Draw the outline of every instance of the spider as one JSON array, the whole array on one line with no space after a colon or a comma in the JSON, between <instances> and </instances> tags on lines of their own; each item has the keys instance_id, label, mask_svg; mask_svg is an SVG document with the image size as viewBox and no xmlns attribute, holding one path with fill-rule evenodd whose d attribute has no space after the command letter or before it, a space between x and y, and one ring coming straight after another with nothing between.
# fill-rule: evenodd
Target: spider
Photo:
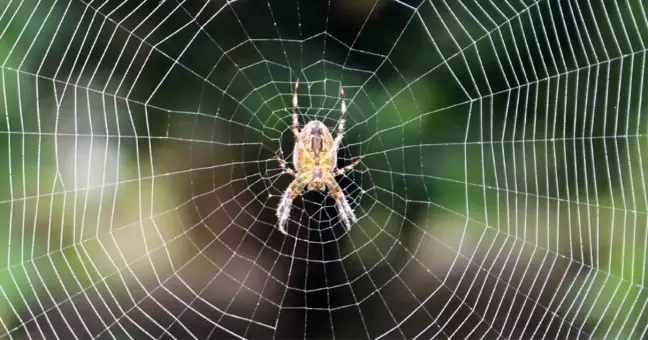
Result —
<instances>
[{"instance_id":1,"label":"spider","mask_svg":"<svg viewBox=\"0 0 648 340\"><path fill-rule=\"evenodd\" d=\"M349 165L340 169L336 169L338 149L343 138L346 110L344 87L340 86L341 108L341 115L339 120L336 139L322 121L317 120L309 121L300 132L298 118L298 96L299 80L297 79L294 87L292 99L292 130L295 140L293 158L294 170L288 167L285 161L278 155L274 156L284 173L290 174L294 179L283 194L276 212L278 219L278 228L283 234L287 235L285 228L288 220L293 200L305 190L318 190L323 192L328 191L336 203L336 208L348 232L357 219L335 177L351 170L361 162L359 158Z\"/></svg>"}]
</instances>

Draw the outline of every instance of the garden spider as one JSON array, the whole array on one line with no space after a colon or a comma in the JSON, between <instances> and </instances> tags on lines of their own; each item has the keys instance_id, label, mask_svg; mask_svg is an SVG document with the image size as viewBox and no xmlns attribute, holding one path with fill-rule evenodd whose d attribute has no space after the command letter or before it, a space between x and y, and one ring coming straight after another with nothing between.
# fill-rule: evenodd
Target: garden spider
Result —
<instances>
[{"instance_id":1,"label":"garden spider","mask_svg":"<svg viewBox=\"0 0 648 340\"><path fill-rule=\"evenodd\" d=\"M348 231L357 219L335 177L351 170L360 163L360 159L355 160L352 164L340 169L336 169L338 150L343 137L346 111L345 94L342 86L340 86L341 112L336 138L334 139L330 131L321 121L315 120L308 122L301 131L299 130L298 113L298 94L299 80L297 79L294 87L292 99L292 130L295 140L293 159L295 170L287 167L286 163L279 155L275 157L284 173L291 174L295 178L283 194L276 212L278 219L278 228L285 235L287 234L285 230L293 200L305 190L318 190L323 192L328 190L331 196L336 202L336 207L340 216Z\"/></svg>"}]
</instances>

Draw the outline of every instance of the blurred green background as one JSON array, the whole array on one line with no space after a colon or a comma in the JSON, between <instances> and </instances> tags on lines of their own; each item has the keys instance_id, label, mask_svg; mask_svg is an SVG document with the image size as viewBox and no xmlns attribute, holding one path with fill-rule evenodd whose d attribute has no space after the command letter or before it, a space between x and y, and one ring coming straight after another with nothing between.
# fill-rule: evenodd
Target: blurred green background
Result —
<instances>
[{"instance_id":1,"label":"blurred green background","mask_svg":"<svg viewBox=\"0 0 648 340\"><path fill-rule=\"evenodd\" d=\"M508 2L380 1L23 1L0 3L0 111L0 222L0 336L18 337L198 337L346 337L551 337L642 338L648 326L646 280L648 191L644 172L648 170L645 115L648 24L644 1L585 3L569 1ZM330 198L312 192L295 201L287 238L275 229L278 198L289 183L272 157L278 152L290 159L293 143L290 127L291 92L296 78L300 78L300 124L319 118L333 129L339 116L338 86L346 87L349 118L338 166L362 156L361 166L340 181L361 222L348 233L342 228Z\"/></svg>"}]
</instances>

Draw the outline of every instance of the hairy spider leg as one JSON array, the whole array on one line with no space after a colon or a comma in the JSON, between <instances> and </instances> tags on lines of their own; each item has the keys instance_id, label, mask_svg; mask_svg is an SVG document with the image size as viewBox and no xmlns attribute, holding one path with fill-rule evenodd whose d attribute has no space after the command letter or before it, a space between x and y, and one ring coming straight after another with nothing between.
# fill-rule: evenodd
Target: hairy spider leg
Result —
<instances>
[{"instance_id":1,"label":"hairy spider leg","mask_svg":"<svg viewBox=\"0 0 648 340\"><path fill-rule=\"evenodd\" d=\"M300 139L299 134L300 136L298 117L299 110L298 105L298 98L299 80L297 77L293 91L292 104L292 132L294 136L296 142L298 146L310 161L314 161L306 148L304 144Z\"/></svg>"},{"instance_id":2,"label":"hairy spider leg","mask_svg":"<svg viewBox=\"0 0 648 340\"><path fill-rule=\"evenodd\" d=\"M275 158L279 164L280 167L282 168L283 172L293 176L294 177L298 176L297 175L295 171L291 168L287 166L286 162L278 155L275 155Z\"/></svg>"},{"instance_id":3,"label":"hairy spider leg","mask_svg":"<svg viewBox=\"0 0 648 340\"><path fill-rule=\"evenodd\" d=\"M329 151L324 157L323 159L328 159L333 156L337 153L344 135L344 129L346 121L346 114L347 108L345 100L345 93L341 84L340 86L341 110L341 115L338 122L337 135L334 141L333 145Z\"/></svg>"},{"instance_id":4,"label":"hairy spider leg","mask_svg":"<svg viewBox=\"0 0 648 340\"><path fill-rule=\"evenodd\" d=\"M288 235L287 234L285 227L289 219L291 209L293 200L298 196L299 196L304 189L305 186L309 181L307 174L303 174L296 177L289 186L282 196L279 206L277 207L276 214L278 218L278 228L284 235Z\"/></svg>"},{"instance_id":5,"label":"hairy spider leg","mask_svg":"<svg viewBox=\"0 0 648 340\"><path fill-rule=\"evenodd\" d=\"M347 108L345 100L345 95L344 88L340 85L341 111L341 115L338 124L337 135L332 148L328 153L323 159L325 160L331 157L337 153L342 140L344 135L344 129L346 121L346 116ZM360 159L356 159L352 164L345 167L341 169L334 170L335 177L349 171L359 164Z\"/></svg>"},{"instance_id":6,"label":"hairy spider leg","mask_svg":"<svg viewBox=\"0 0 648 340\"><path fill-rule=\"evenodd\" d=\"M342 138L344 133L344 128L346 121L346 113L347 109L345 99L345 93L343 88L341 84L340 86L341 110L341 114L338 125L336 141L336 145L337 143L338 145Z\"/></svg>"},{"instance_id":7,"label":"hairy spider leg","mask_svg":"<svg viewBox=\"0 0 648 340\"><path fill-rule=\"evenodd\" d=\"M340 169L336 169L333 171L335 176L338 176L350 171L354 168L360 163L361 159L356 159L353 163L344 167Z\"/></svg>"},{"instance_id":8,"label":"hairy spider leg","mask_svg":"<svg viewBox=\"0 0 648 340\"><path fill-rule=\"evenodd\" d=\"M331 197L336 201L336 207L341 218L346 227L347 231L351 229L352 225L358 221L344 194L339 184L333 180L334 186L332 189Z\"/></svg>"},{"instance_id":9,"label":"hairy spider leg","mask_svg":"<svg viewBox=\"0 0 648 340\"><path fill-rule=\"evenodd\" d=\"M336 150L338 149L344 134L344 129L346 121L346 113L347 109L345 99L345 93L341 84L340 86L341 109L341 114L338 122L337 135L332 150Z\"/></svg>"},{"instance_id":10,"label":"hairy spider leg","mask_svg":"<svg viewBox=\"0 0 648 340\"><path fill-rule=\"evenodd\" d=\"M295 85L293 90L292 105L292 131L294 136L298 141L299 137L299 133L298 110L298 97L299 79L296 79Z\"/></svg>"}]
</instances>

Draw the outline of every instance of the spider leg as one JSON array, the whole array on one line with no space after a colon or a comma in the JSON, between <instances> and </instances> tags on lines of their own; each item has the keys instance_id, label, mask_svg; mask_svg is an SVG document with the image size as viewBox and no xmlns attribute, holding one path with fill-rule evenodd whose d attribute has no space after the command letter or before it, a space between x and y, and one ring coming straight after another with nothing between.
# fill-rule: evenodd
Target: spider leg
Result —
<instances>
[{"instance_id":1,"label":"spider leg","mask_svg":"<svg viewBox=\"0 0 648 340\"><path fill-rule=\"evenodd\" d=\"M341 115L339 121L337 134L337 138L341 138L343 136L344 132L344 126L346 122L346 113L347 109L345 99L345 94L344 90L342 86L340 86L341 108Z\"/></svg>"},{"instance_id":2,"label":"spider leg","mask_svg":"<svg viewBox=\"0 0 648 340\"><path fill-rule=\"evenodd\" d=\"M357 223L357 219L341 188L334 179L329 179L327 184L331 186L332 191L331 196L336 202L336 207L341 218L348 232L350 230L353 224Z\"/></svg>"},{"instance_id":3,"label":"spider leg","mask_svg":"<svg viewBox=\"0 0 648 340\"><path fill-rule=\"evenodd\" d=\"M285 228L290 216L291 209L293 200L300 195L304 188L306 181L305 177L298 176L295 180L293 180L282 196L281 200L278 206L276 211L276 215L278 219L278 224L277 226L281 233L287 235Z\"/></svg>"},{"instance_id":4,"label":"spider leg","mask_svg":"<svg viewBox=\"0 0 648 340\"><path fill-rule=\"evenodd\" d=\"M308 159L312 161L312 158L309 153L305 146L300 139L299 123L298 118L299 109L298 104L298 99L299 79L296 79L295 85L293 90L292 105L292 132L294 136L296 143L303 153Z\"/></svg>"},{"instance_id":5,"label":"spider leg","mask_svg":"<svg viewBox=\"0 0 648 340\"><path fill-rule=\"evenodd\" d=\"M283 172L293 176L294 177L298 176L297 175L295 171L291 168L288 167L286 163L279 155L275 155L275 158L279 164L280 167L282 168Z\"/></svg>"},{"instance_id":6,"label":"spider leg","mask_svg":"<svg viewBox=\"0 0 648 340\"><path fill-rule=\"evenodd\" d=\"M351 164L346 166L340 169L335 169L333 172L335 176L338 176L350 171L354 168L360 163L361 159L360 158L356 160Z\"/></svg>"},{"instance_id":7,"label":"spider leg","mask_svg":"<svg viewBox=\"0 0 648 340\"><path fill-rule=\"evenodd\" d=\"M340 86L341 109L341 114L340 118L338 122L337 135L334 141L334 144L331 150L336 150L338 149L343 138L344 133L344 129L346 121L346 113L347 109L345 99L345 94L344 90L342 86Z\"/></svg>"},{"instance_id":8,"label":"spider leg","mask_svg":"<svg viewBox=\"0 0 648 340\"><path fill-rule=\"evenodd\" d=\"M292 131L294 136L298 141L299 139L299 132L298 111L299 111L298 104L298 97L299 79L296 79L295 85L293 90L292 103Z\"/></svg>"},{"instance_id":9,"label":"spider leg","mask_svg":"<svg viewBox=\"0 0 648 340\"><path fill-rule=\"evenodd\" d=\"M346 121L346 113L347 109L345 99L345 94L344 90L342 86L340 86L341 108L341 114L340 118L338 122L337 135L329 152L325 155L323 159L329 159L332 155L336 154L340 146L344 133L344 128Z\"/></svg>"}]
</instances>

